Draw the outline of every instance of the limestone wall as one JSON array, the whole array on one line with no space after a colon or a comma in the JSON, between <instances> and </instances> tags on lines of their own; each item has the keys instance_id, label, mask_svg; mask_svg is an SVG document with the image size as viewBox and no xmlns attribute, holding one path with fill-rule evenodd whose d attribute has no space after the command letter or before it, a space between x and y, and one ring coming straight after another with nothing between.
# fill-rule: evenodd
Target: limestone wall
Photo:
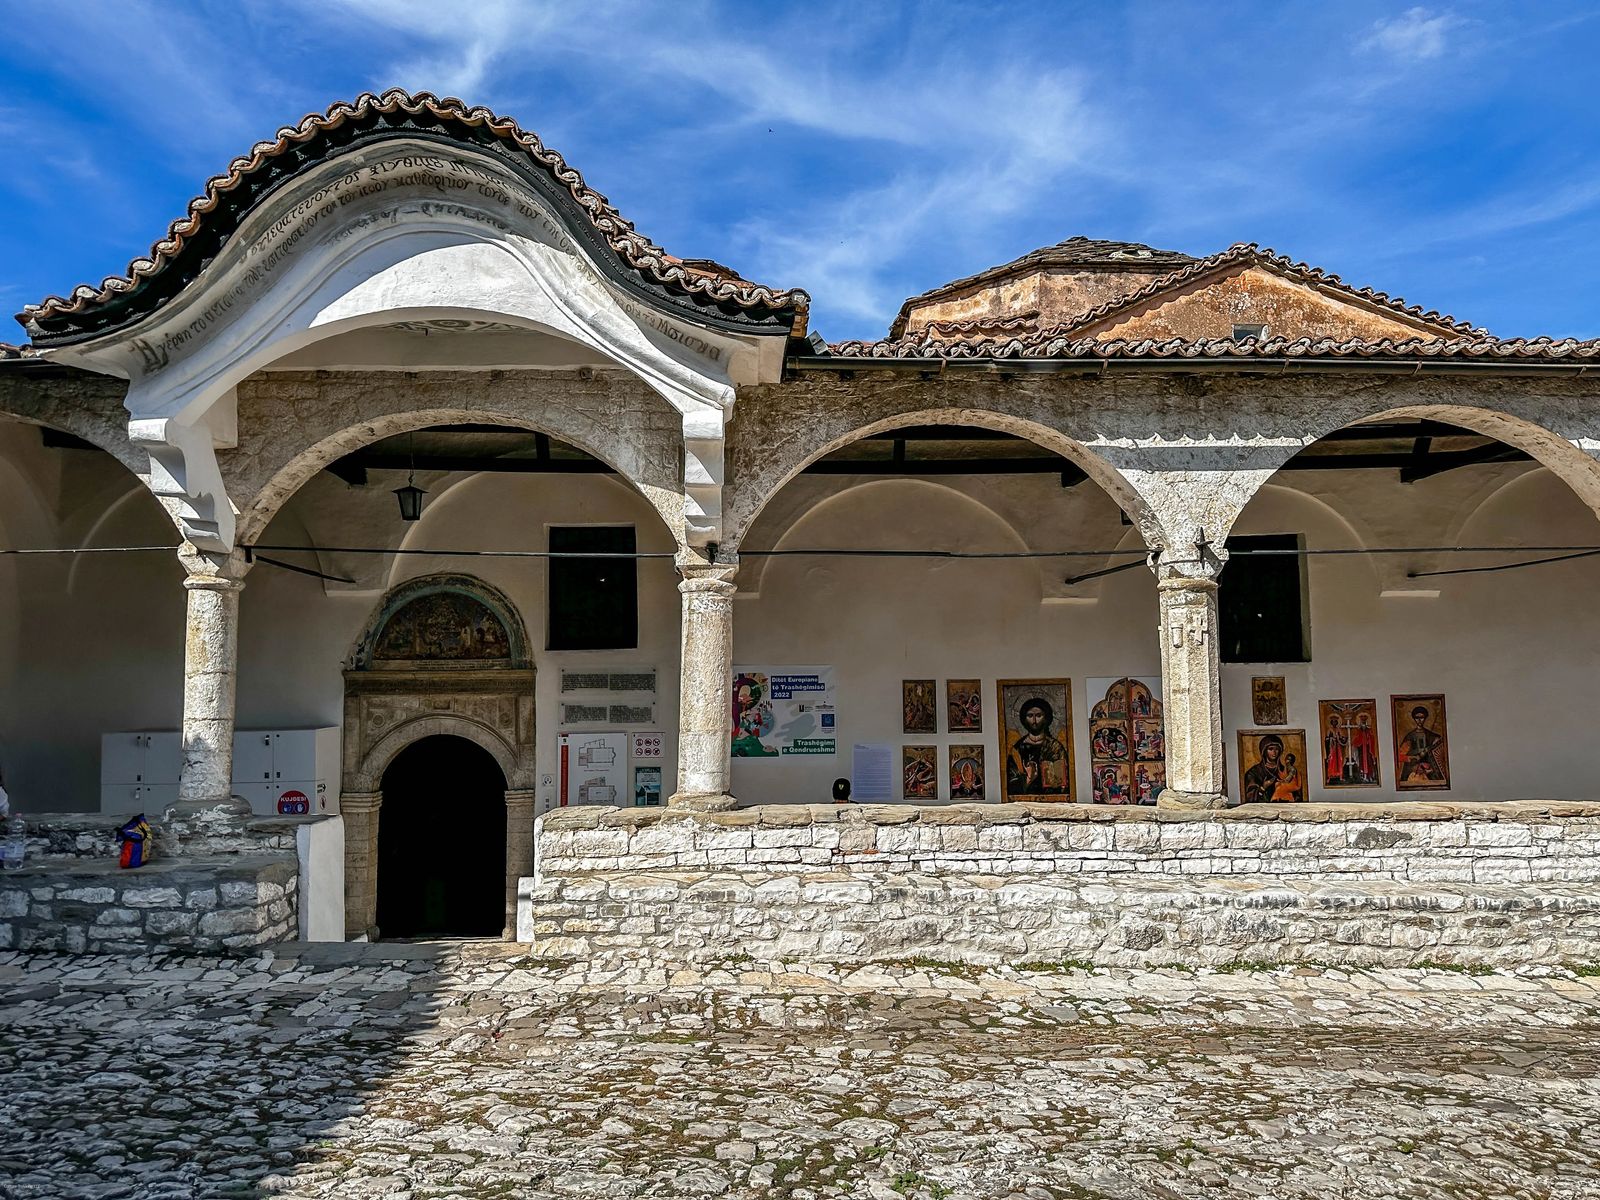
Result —
<instances>
[{"instance_id":1,"label":"limestone wall","mask_svg":"<svg viewBox=\"0 0 1600 1200\"><path fill-rule=\"evenodd\" d=\"M139 869L123 870L111 859L40 859L0 876L0 948L102 953L139 953L158 948L217 954L242 953L296 936L299 876L293 858L258 854L158 859Z\"/></svg>"},{"instance_id":2,"label":"limestone wall","mask_svg":"<svg viewBox=\"0 0 1600 1200\"><path fill-rule=\"evenodd\" d=\"M1600 954L1600 907L1592 888L1331 883L1214 876L936 874L821 870L813 873L697 872L615 873L525 880L520 936L540 957L705 963L799 961L854 963L919 961L992 965L1209 966L1248 963L1320 963L1347 967L1447 965L1509 967L1528 964L1593 963Z\"/></svg>"},{"instance_id":3,"label":"limestone wall","mask_svg":"<svg viewBox=\"0 0 1600 1200\"><path fill-rule=\"evenodd\" d=\"M1600 879L1600 803L1525 803L1475 805L1251 805L1208 815L1149 808L1038 804L914 806L781 805L694 816L669 810L572 809L545 816L537 846L540 878L613 873L724 871L790 874L837 872L866 876L895 872L1047 876L1243 877L1256 879L1499 885L1592 884Z\"/></svg>"},{"instance_id":4,"label":"limestone wall","mask_svg":"<svg viewBox=\"0 0 1600 1200\"><path fill-rule=\"evenodd\" d=\"M987 964L1075 960L1107 965L1219 965L1243 960L1401 966L1427 962L1498 966L1600 959L1600 804L1524 803L1470 806L1252 806L1210 814L1076 805L772 806L718 814L589 809L550 814L542 824L537 875L521 883L518 935L544 957L661 956L692 960L807 958L853 962L916 958Z\"/></svg>"}]
</instances>

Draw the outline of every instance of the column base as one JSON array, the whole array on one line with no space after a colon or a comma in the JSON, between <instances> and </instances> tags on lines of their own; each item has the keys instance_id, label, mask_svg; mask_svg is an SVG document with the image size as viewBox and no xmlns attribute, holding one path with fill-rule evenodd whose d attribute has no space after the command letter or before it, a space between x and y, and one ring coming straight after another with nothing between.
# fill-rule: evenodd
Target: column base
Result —
<instances>
[{"instance_id":1,"label":"column base","mask_svg":"<svg viewBox=\"0 0 1600 1200\"><path fill-rule=\"evenodd\" d=\"M1184 792L1169 788L1162 791L1157 798L1156 806L1160 809L1197 811L1217 810L1235 806L1229 797L1220 794Z\"/></svg>"},{"instance_id":2,"label":"column base","mask_svg":"<svg viewBox=\"0 0 1600 1200\"><path fill-rule=\"evenodd\" d=\"M735 797L725 794L690 794L678 793L668 798L667 805L672 808L694 812L720 812L733 810L738 807L739 802Z\"/></svg>"}]
</instances>

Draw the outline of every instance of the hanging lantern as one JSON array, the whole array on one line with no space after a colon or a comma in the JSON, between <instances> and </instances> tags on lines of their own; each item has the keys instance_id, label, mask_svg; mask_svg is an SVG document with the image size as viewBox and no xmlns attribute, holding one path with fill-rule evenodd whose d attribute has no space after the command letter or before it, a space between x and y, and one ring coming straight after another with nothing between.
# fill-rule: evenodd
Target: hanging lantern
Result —
<instances>
[{"instance_id":1,"label":"hanging lantern","mask_svg":"<svg viewBox=\"0 0 1600 1200\"><path fill-rule=\"evenodd\" d=\"M402 520L406 522L415 522L420 520L426 491L416 486L414 482L414 475L408 475L408 484L393 491L398 500Z\"/></svg>"}]
</instances>

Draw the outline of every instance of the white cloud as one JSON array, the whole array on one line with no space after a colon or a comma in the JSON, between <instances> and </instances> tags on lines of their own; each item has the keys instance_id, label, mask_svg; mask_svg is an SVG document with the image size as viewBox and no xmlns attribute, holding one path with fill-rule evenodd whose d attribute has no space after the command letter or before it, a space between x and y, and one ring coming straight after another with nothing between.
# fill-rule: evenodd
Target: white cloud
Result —
<instances>
[{"instance_id":1,"label":"white cloud","mask_svg":"<svg viewBox=\"0 0 1600 1200\"><path fill-rule=\"evenodd\" d=\"M1433 15L1425 7L1414 7L1395 17L1377 21L1362 43L1362 48L1381 52L1403 61L1418 61L1438 58L1445 53L1447 36L1461 24L1460 19L1448 14Z\"/></svg>"},{"instance_id":2,"label":"white cloud","mask_svg":"<svg viewBox=\"0 0 1600 1200\"><path fill-rule=\"evenodd\" d=\"M521 90L555 64L631 90L638 103L667 109L686 103L698 132L725 144L728 124L765 127L780 123L836 139L878 142L894 148L865 161L860 180L812 190L812 205L742 222L732 230L729 254L749 276L779 285L805 285L832 311L880 321L900 302L905 255L955 240L992 243L994 231L1011 215L1037 209L1055 183L1105 145L1108 122L1093 111L1084 76L1045 53L1000 67L953 52L864 55L862 32L823 20L767 32L759 41L730 34L712 6L691 3L665 8L604 0L584 11L491 0L463 10L445 10L428 0L335 0L346 13L389 30L423 51L393 68L404 87L453 91L471 104L514 84Z\"/></svg>"}]
</instances>

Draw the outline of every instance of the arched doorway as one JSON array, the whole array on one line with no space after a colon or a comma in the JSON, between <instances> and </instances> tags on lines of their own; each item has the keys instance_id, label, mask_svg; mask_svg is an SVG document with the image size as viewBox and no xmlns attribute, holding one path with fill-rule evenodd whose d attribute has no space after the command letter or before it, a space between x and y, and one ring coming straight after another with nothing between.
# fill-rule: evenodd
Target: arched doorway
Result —
<instances>
[{"instance_id":1,"label":"arched doorway","mask_svg":"<svg viewBox=\"0 0 1600 1200\"><path fill-rule=\"evenodd\" d=\"M346 924L351 936L446 931L459 915L450 900L430 899L424 886L413 910L400 898L418 891L405 877L408 863L436 890L461 879L429 859L449 855L499 895L499 924L483 917L476 932L514 929L517 880L530 872L534 765L534 670L529 662L525 627L508 597L478 578L445 574L418 577L389 592L353 649L345 675L344 769L341 802L346 828ZM383 897L389 899L405 933L381 916ZM498 847L499 870L490 868L489 846ZM498 831L487 830L488 813L497 814Z\"/></svg>"},{"instance_id":2,"label":"arched doorway","mask_svg":"<svg viewBox=\"0 0 1600 1200\"><path fill-rule=\"evenodd\" d=\"M494 757L475 743L459 736L433 735L414 741L395 756L382 777L383 811L379 828L377 918L380 935L388 939L430 936L500 936L505 917L502 870L506 847L505 777Z\"/></svg>"}]
</instances>

